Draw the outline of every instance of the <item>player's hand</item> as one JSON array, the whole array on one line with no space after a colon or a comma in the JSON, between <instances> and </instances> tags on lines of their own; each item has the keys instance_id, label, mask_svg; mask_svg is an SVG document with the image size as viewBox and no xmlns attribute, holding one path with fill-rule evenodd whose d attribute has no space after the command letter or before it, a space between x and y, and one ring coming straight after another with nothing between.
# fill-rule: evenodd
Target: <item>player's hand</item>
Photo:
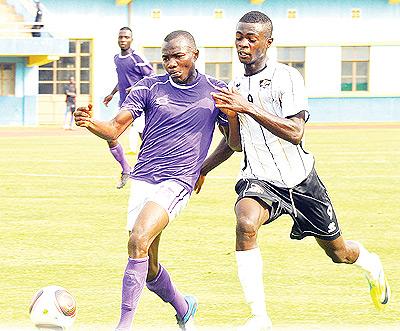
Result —
<instances>
[{"instance_id":1,"label":"player's hand","mask_svg":"<svg viewBox=\"0 0 400 331\"><path fill-rule=\"evenodd\" d=\"M194 189L195 193L198 194L200 193L202 186L205 180L206 175L200 175L196 182Z\"/></svg>"},{"instance_id":2,"label":"player's hand","mask_svg":"<svg viewBox=\"0 0 400 331\"><path fill-rule=\"evenodd\" d=\"M238 113L246 113L247 109L251 107L251 105L239 92L239 91L233 88L229 90L226 88L222 88L216 87L221 92L217 93L211 93L211 94L215 101L217 107L229 117L236 117Z\"/></svg>"},{"instance_id":3,"label":"player's hand","mask_svg":"<svg viewBox=\"0 0 400 331\"><path fill-rule=\"evenodd\" d=\"M88 107L79 107L73 114L75 122L76 125L82 127L89 127L89 126L92 122L93 112L91 103L90 105L89 103Z\"/></svg>"},{"instance_id":4,"label":"player's hand","mask_svg":"<svg viewBox=\"0 0 400 331\"><path fill-rule=\"evenodd\" d=\"M108 103L112 100L113 96L111 93L110 95L108 95L104 98L103 103L106 107L108 107Z\"/></svg>"}]
</instances>

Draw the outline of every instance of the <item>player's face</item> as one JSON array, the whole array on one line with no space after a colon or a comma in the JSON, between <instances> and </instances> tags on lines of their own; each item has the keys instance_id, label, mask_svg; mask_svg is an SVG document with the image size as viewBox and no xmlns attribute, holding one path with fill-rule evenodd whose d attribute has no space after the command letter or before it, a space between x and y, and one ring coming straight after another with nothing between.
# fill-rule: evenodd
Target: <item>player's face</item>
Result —
<instances>
[{"instance_id":1,"label":"player's face","mask_svg":"<svg viewBox=\"0 0 400 331\"><path fill-rule=\"evenodd\" d=\"M266 54L268 48L272 45L273 38L270 37L269 32L264 24L258 23L249 23L239 22L237 26L235 45L236 47L239 60L242 63L246 66L264 67L267 58Z\"/></svg>"},{"instance_id":2,"label":"player's face","mask_svg":"<svg viewBox=\"0 0 400 331\"><path fill-rule=\"evenodd\" d=\"M132 36L131 31L127 30L120 30L119 33L118 40L118 44L121 50L125 51L129 49L131 45L132 41Z\"/></svg>"},{"instance_id":3,"label":"player's face","mask_svg":"<svg viewBox=\"0 0 400 331\"><path fill-rule=\"evenodd\" d=\"M194 50L187 41L183 38L178 37L168 42L164 42L162 49L162 57L163 65L165 69L175 83L182 84L189 83L194 80L196 75L195 68L195 62L198 57L198 50Z\"/></svg>"}]
</instances>

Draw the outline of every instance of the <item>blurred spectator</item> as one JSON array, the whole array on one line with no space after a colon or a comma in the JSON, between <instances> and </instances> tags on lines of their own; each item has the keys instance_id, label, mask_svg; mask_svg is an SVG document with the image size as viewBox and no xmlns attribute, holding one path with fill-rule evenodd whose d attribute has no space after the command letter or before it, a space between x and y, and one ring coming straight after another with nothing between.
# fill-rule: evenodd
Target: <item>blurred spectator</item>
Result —
<instances>
[{"instance_id":1,"label":"blurred spectator","mask_svg":"<svg viewBox=\"0 0 400 331\"><path fill-rule=\"evenodd\" d=\"M70 77L69 84L65 85L64 90L64 92L66 96L66 107L64 119L64 129L67 130L72 130L73 118L73 114L76 108L76 86L74 77Z\"/></svg>"},{"instance_id":2,"label":"blurred spectator","mask_svg":"<svg viewBox=\"0 0 400 331\"><path fill-rule=\"evenodd\" d=\"M36 22L40 23L42 20L42 11L40 8L40 2L39 0L35 0L36 8L37 11L36 12L35 22ZM41 37L41 32L32 32L32 36L35 37ZM33 29L37 29L39 30L41 29L43 25L35 25L31 28Z\"/></svg>"}]
</instances>

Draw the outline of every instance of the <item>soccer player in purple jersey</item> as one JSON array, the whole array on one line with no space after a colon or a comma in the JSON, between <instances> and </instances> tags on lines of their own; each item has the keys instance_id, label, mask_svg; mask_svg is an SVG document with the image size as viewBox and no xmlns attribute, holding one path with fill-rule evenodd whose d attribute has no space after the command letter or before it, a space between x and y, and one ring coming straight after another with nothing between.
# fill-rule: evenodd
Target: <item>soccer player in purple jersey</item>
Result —
<instances>
[{"instance_id":1,"label":"soccer player in purple jersey","mask_svg":"<svg viewBox=\"0 0 400 331\"><path fill-rule=\"evenodd\" d=\"M192 296L183 296L173 284L167 271L158 261L158 248L162 231L186 205L200 172L200 168L207 154L212 138L216 121L225 135L228 131L226 116L216 108L211 93L226 85L222 82L202 74L194 68L199 53L192 35L185 31L174 31L165 37L162 47L162 62L168 74L143 78L131 90L116 117L108 122L101 122L94 119L90 108L79 108L75 113L76 124L107 140L115 140L134 121L145 113L146 124L143 133L143 140L136 164L130 174L132 181L128 210L127 228L130 232L128 247L129 258L123 279L121 315L117 330L129 330L131 325L140 296L145 284L164 301L170 303L175 309L179 327L183 330L190 330L197 307L197 300Z\"/></svg>"},{"instance_id":2,"label":"soccer player in purple jersey","mask_svg":"<svg viewBox=\"0 0 400 331\"><path fill-rule=\"evenodd\" d=\"M118 77L118 82L110 94L105 97L103 101L104 105L108 108L108 104L112 99L114 95L118 90L120 95L119 104L119 108L122 105L131 87L142 78L153 74L152 66L131 48L132 38L132 30L128 27L124 27L119 30L118 42L121 52L113 57ZM125 155L122 147L117 140L108 140L107 142L111 153L121 166L122 170L120 181L117 186L118 189L122 188L128 181L131 168L125 157ZM131 130L136 130L139 134L143 131L144 121L144 117L135 123ZM132 145L137 144L137 140ZM133 136L137 137L137 134Z\"/></svg>"}]
</instances>

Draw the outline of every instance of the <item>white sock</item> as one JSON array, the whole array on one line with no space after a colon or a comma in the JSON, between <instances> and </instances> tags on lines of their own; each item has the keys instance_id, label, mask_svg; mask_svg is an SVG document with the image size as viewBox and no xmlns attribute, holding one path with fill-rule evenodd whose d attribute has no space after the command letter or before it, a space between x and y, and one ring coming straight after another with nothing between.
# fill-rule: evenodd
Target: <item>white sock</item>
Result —
<instances>
[{"instance_id":1,"label":"white sock","mask_svg":"<svg viewBox=\"0 0 400 331\"><path fill-rule=\"evenodd\" d=\"M376 254L372 253L369 252L361 243L354 241L358 246L359 248L359 255L357 259L354 263L356 265L363 269L365 271L371 274L374 278L378 278L381 270L381 264L379 258Z\"/></svg>"},{"instance_id":2,"label":"white sock","mask_svg":"<svg viewBox=\"0 0 400 331\"><path fill-rule=\"evenodd\" d=\"M246 302L250 305L252 314L256 316L266 317L268 316L266 311L263 278L263 263L259 247L245 251L236 251L237 266L238 270L238 275L244 294Z\"/></svg>"}]
</instances>

